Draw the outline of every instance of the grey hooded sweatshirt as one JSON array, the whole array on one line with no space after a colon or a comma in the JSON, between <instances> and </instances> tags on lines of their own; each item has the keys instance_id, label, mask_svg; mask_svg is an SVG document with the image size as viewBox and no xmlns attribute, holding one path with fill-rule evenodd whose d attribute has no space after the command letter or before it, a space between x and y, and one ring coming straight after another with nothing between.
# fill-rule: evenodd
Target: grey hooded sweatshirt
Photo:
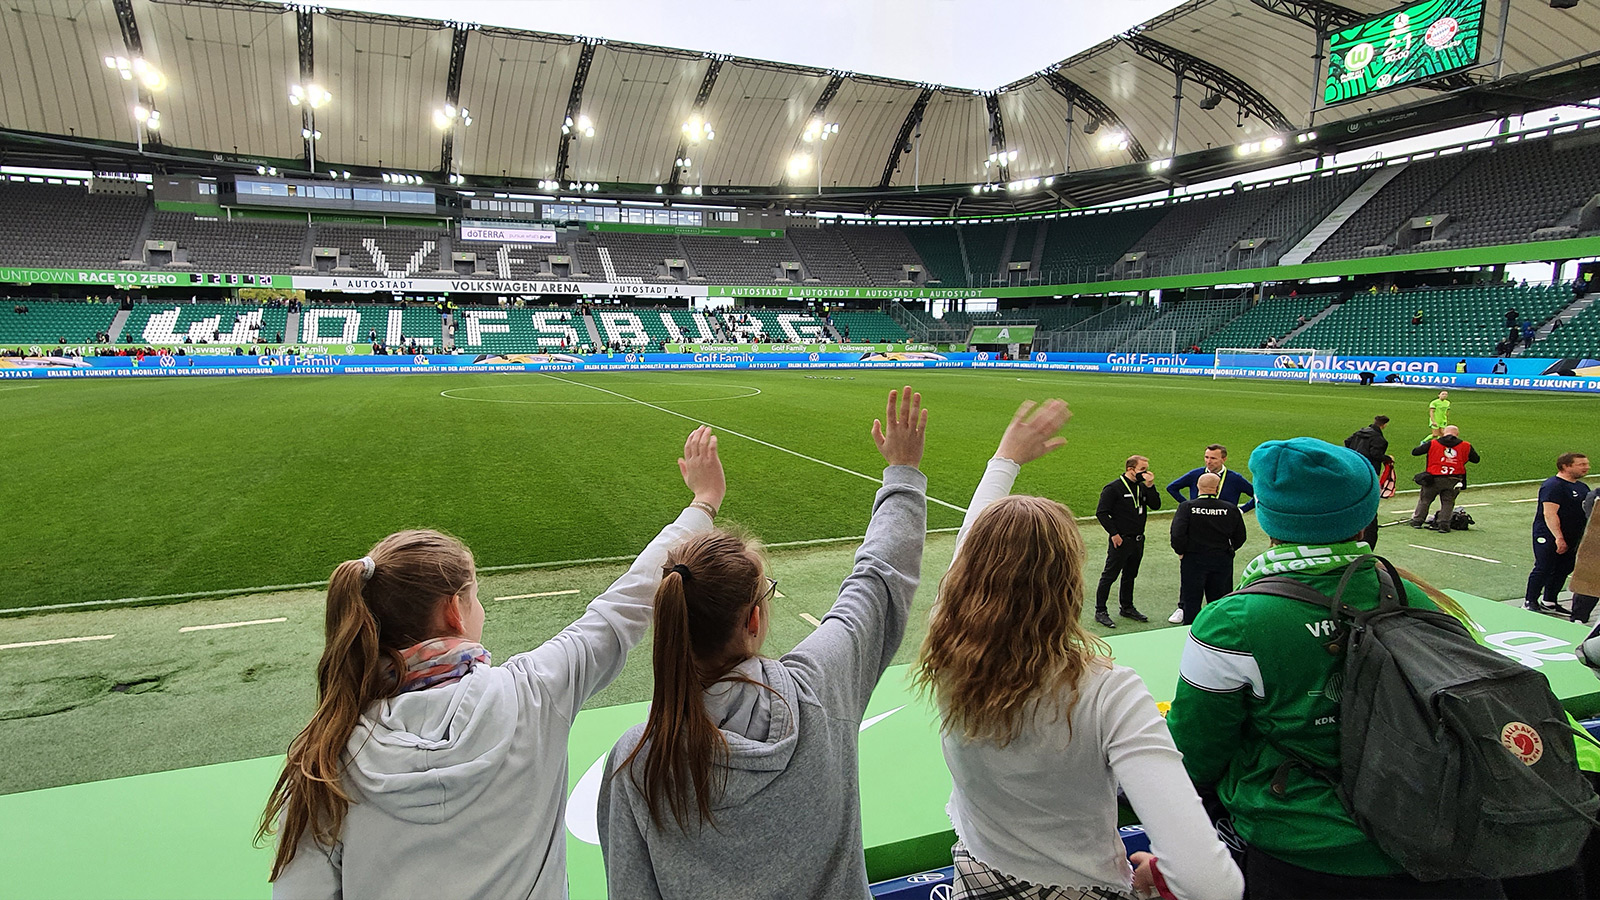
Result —
<instances>
[{"instance_id":1,"label":"grey hooded sweatshirt","mask_svg":"<svg viewBox=\"0 0 1600 900\"><path fill-rule=\"evenodd\" d=\"M639 743L644 725L628 730L613 749L598 798L598 825L611 898L866 898L869 893L864 861L858 790L858 733L869 697L902 641L919 576L926 526L925 476L913 467L893 466L886 468L866 537L838 598L817 629L779 660L752 657L736 671L773 689L723 681L704 693L705 707L729 744L722 792L711 802L715 824L690 825L686 834L667 813L660 828L655 827L642 791L643 751L628 773L617 769Z\"/></svg>"},{"instance_id":2,"label":"grey hooded sweatshirt","mask_svg":"<svg viewBox=\"0 0 1600 900\"><path fill-rule=\"evenodd\" d=\"M275 900L286 898L563 898L567 896L564 824L568 782L567 737L581 704L620 674L628 652L641 639L653 615L654 597L668 549L713 525L705 512L689 507L651 542L625 575L592 602L578 620L538 648L509 658L503 666L475 666L461 681L380 700L364 712L348 743L343 785L351 800L338 843L322 848L307 835L272 890Z\"/></svg>"}]
</instances>

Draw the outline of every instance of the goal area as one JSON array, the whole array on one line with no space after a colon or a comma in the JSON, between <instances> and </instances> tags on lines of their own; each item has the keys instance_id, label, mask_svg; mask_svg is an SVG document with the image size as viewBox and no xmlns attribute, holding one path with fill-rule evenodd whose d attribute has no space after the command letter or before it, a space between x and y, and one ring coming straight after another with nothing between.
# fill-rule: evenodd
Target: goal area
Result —
<instances>
[{"instance_id":1,"label":"goal area","mask_svg":"<svg viewBox=\"0 0 1600 900\"><path fill-rule=\"evenodd\" d=\"M1214 351L1212 374L1213 379L1234 378L1315 381L1331 381L1335 379L1327 364L1333 352L1329 350L1297 348L1219 348Z\"/></svg>"}]
</instances>

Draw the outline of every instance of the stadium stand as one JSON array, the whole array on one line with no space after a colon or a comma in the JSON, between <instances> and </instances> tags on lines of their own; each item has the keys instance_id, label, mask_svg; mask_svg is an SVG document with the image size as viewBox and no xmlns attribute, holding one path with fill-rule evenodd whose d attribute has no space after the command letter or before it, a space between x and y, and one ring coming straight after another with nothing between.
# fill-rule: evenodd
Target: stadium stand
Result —
<instances>
[{"instance_id":1,"label":"stadium stand","mask_svg":"<svg viewBox=\"0 0 1600 900\"><path fill-rule=\"evenodd\" d=\"M1140 332L1129 336L1117 349L1139 349L1162 346L1162 340L1150 341L1151 336L1163 338L1173 350L1182 351L1197 344L1207 334L1217 329L1237 316L1246 302L1241 299L1223 300L1181 300L1160 305L1158 315L1148 320Z\"/></svg>"},{"instance_id":2,"label":"stadium stand","mask_svg":"<svg viewBox=\"0 0 1600 900\"><path fill-rule=\"evenodd\" d=\"M1401 224L1463 170L1472 160L1464 154L1406 164L1406 168L1343 224L1308 260L1312 262L1383 254L1392 250L1391 237ZM1365 248L1381 246L1389 249L1369 252Z\"/></svg>"},{"instance_id":3,"label":"stadium stand","mask_svg":"<svg viewBox=\"0 0 1600 900\"><path fill-rule=\"evenodd\" d=\"M903 233L926 267L930 281L936 281L946 287L966 287L968 282L960 244L955 227L930 225L904 228Z\"/></svg>"},{"instance_id":4,"label":"stadium stand","mask_svg":"<svg viewBox=\"0 0 1600 900\"><path fill-rule=\"evenodd\" d=\"M1271 297L1264 299L1200 341L1203 352L1211 352L1219 348L1257 348L1270 339L1281 339L1299 326L1298 319L1303 316L1308 322L1328 307L1338 296L1333 294Z\"/></svg>"},{"instance_id":5,"label":"stadium stand","mask_svg":"<svg viewBox=\"0 0 1600 900\"><path fill-rule=\"evenodd\" d=\"M759 336L772 342L785 343L814 343L828 338L825 324L809 313L795 310L775 310L745 307L740 309L723 311L721 317L728 329L740 341L750 340Z\"/></svg>"},{"instance_id":6,"label":"stadium stand","mask_svg":"<svg viewBox=\"0 0 1600 900\"><path fill-rule=\"evenodd\" d=\"M283 307L265 307L212 303L135 303L119 335L113 335L118 343L169 346L187 343L215 343L234 344L277 343L277 335L286 330L287 310Z\"/></svg>"},{"instance_id":7,"label":"stadium stand","mask_svg":"<svg viewBox=\"0 0 1600 900\"><path fill-rule=\"evenodd\" d=\"M591 342L585 321L571 310L562 308L504 309L461 309L456 313L458 324L454 342L459 353L514 353L569 350Z\"/></svg>"},{"instance_id":8,"label":"stadium stand","mask_svg":"<svg viewBox=\"0 0 1600 900\"><path fill-rule=\"evenodd\" d=\"M686 256L675 235L617 232L590 232L572 244L584 263L582 269L586 274L614 283L671 280L679 280L670 274L666 259L683 260ZM687 278L687 273L680 268L680 274Z\"/></svg>"},{"instance_id":9,"label":"stadium stand","mask_svg":"<svg viewBox=\"0 0 1600 900\"><path fill-rule=\"evenodd\" d=\"M179 249L172 264L203 271L265 274L284 273L302 265L307 226L300 224L253 219L230 221L198 217L188 213L156 211L149 233L149 239L173 241Z\"/></svg>"},{"instance_id":10,"label":"stadium stand","mask_svg":"<svg viewBox=\"0 0 1600 900\"><path fill-rule=\"evenodd\" d=\"M1575 313L1563 317L1560 327L1550 333L1548 337L1535 343L1527 355L1542 357L1573 357L1581 359L1600 359L1600 305L1591 303Z\"/></svg>"},{"instance_id":11,"label":"stadium stand","mask_svg":"<svg viewBox=\"0 0 1600 900\"><path fill-rule=\"evenodd\" d=\"M735 238L700 236L682 236L681 241L687 258L700 278L715 283L760 285L789 280L780 275L783 262L800 262L800 257L791 243L784 238Z\"/></svg>"},{"instance_id":12,"label":"stadium stand","mask_svg":"<svg viewBox=\"0 0 1600 900\"><path fill-rule=\"evenodd\" d=\"M607 307L593 310L592 316L603 342L609 345L613 342L630 349L640 347L657 353L665 343L715 341L716 335L705 314L682 310Z\"/></svg>"},{"instance_id":13,"label":"stadium stand","mask_svg":"<svg viewBox=\"0 0 1600 900\"><path fill-rule=\"evenodd\" d=\"M1419 216L1449 216L1448 222L1434 232L1428 246L1416 245L1402 248L1413 250L1523 242L1533 239L1540 229L1551 229L1542 239L1578 236L1580 207L1600 191L1600 134L1568 146L1556 140L1522 142L1473 153L1474 162L1434 197L1410 213Z\"/></svg>"},{"instance_id":14,"label":"stadium stand","mask_svg":"<svg viewBox=\"0 0 1600 900\"><path fill-rule=\"evenodd\" d=\"M926 273L926 265L913 246L905 231L897 227L838 226L837 230L844 239L873 286L892 286L907 283L904 267L910 265L923 266Z\"/></svg>"},{"instance_id":15,"label":"stadium stand","mask_svg":"<svg viewBox=\"0 0 1600 900\"><path fill-rule=\"evenodd\" d=\"M971 277L965 286L972 287L988 286L1005 281L1000 274L1003 267L1001 258L1004 253L1006 243L1013 226L1009 224L987 225L957 225L956 229L965 246L966 259Z\"/></svg>"},{"instance_id":16,"label":"stadium stand","mask_svg":"<svg viewBox=\"0 0 1600 900\"><path fill-rule=\"evenodd\" d=\"M0 344L57 344L63 341L69 344L94 343L95 336L109 329L118 309L115 303L55 302L45 300L13 299L0 306ZM25 308L27 312L17 313L16 308Z\"/></svg>"},{"instance_id":17,"label":"stadium stand","mask_svg":"<svg viewBox=\"0 0 1600 900\"><path fill-rule=\"evenodd\" d=\"M314 226L313 242L316 247L336 247L340 249L339 268L356 272L394 277L404 277L438 272L441 268L439 244L449 236L443 229L399 227L389 228L368 226L323 224Z\"/></svg>"},{"instance_id":18,"label":"stadium stand","mask_svg":"<svg viewBox=\"0 0 1600 900\"><path fill-rule=\"evenodd\" d=\"M809 276L807 280L817 280L828 284L851 285L871 285L873 281L855 254L841 229L830 227L800 227L787 229L786 235L797 250Z\"/></svg>"},{"instance_id":19,"label":"stadium stand","mask_svg":"<svg viewBox=\"0 0 1600 900\"><path fill-rule=\"evenodd\" d=\"M73 268L114 268L135 254L135 246L150 201L144 197L89 193L85 185L36 183L19 176L0 177L0 259L9 264Z\"/></svg>"},{"instance_id":20,"label":"stadium stand","mask_svg":"<svg viewBox=\"0 0 1600 900\"><path fill-rule=\"evenodd\" d=\"M1042 258L1040 278L1043 283L1077 283L1091 281L1108 273L1111 266L1166 213L1165 207L1151 207L1118 212L1081 215L1064 215L1050 221Z\"/></svg>"},{"instance_id":21,"label":"stadium stand","mask_svg":"<svg viewBox=\"0 0 1600 900\"><path fill-rule=\"evenodd\" d=\"M1388 294L1359 294L1332 310L1327 316L1296 335L1287 343L1289 347L1334 350L1342 353L1423 356L1493 356L1495 344L1507 335L1503 316L1508 307L1515 306L1524 317L1538 324L1546 321L1570 301L1572 291L1568 287L1503 285L1414 290ZM1423 311L1421 325L1410 324L1417 310Z\"/></svg>"},{"instance_id":22,"label":"stadium stand","mask_svg":"<svg viewBox=\"0 0 1600 900\"><path fill-rule=\"evenodd\" d=\"M899 343L907 341L909 337L905 329L884 313L876 311L840 311L829 314L834 326L843 335L848 328L848 341L862 343Z\"/></svg>"}]
</instances>

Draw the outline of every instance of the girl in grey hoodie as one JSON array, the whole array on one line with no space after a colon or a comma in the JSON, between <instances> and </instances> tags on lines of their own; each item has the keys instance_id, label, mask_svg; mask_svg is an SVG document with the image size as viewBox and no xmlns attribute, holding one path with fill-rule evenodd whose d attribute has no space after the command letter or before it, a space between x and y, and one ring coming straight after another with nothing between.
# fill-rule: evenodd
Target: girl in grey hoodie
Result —
<instances>
[{"instance_id":1,"label":"girl in grey hoodie","mask_svg":"<svg viewBox=\"0 0 1600 900\"><path fill-rule=\"evenodd\" d=\"M705 426L690 434L678 466L695 499L642 553L628 572L591 603L582 617L541 646L493 667L480 643L484 619L471 552L456 539L433 531L405 531L381 540L365 557L340 564L328 589L325 648L318 669L319 705L309 725L294 739L257 836L280 831L271 877L274 898L389 898L428 895L493 898L566 898L564 821L568 733L581 705L615 678L647 627L667 548L709 531L726 487L715 439Z\"/></svg>"},{"instance_id":2,"label":"girl in grey hoodie","mask_svg":"<svg viewBox=\"0 0 1600 900\"><path fill-rule=\"evenodd\" d=\"M609 758L598 801L598 822L610 896L618 898L864 898L868 895L859 810L857 739L868 698L901 642L919 577L926 522L925 478L919 470L926 414L910 388L890 392L885 420L873 424L873 437L887 463L866 538L834 605L814 632L778 661L759 656L777 583L766 577L760 553L738 537L719 532L695 538L670 553L657 597L653 656L655 687L648 721L623 735Z\"/></svg>"}]
</instances>

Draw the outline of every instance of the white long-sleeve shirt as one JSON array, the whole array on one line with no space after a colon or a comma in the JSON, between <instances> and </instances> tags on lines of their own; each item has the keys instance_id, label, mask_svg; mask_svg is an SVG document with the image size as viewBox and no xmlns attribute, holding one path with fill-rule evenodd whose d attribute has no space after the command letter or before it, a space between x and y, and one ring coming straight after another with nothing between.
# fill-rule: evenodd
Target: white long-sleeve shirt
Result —
<instances>
[{"instance_id":1,"label":"white long-sleeve shirt","mask_svg":"<svg viewBox=\"0 0 1600 900\"><path fill-rule=\"evenodd\" d=\"M323 849L307 835L273 888L278 898L394 898L436 893L472 897L563 898L567 895L564 823L568 780L567 739L581 704L619 675L629 650L640 641L652 619L654 597L668 549L713 525L706 513L690 507L652 541L627 572L593 602L579 619L536 649L511 657L503 666L477 666L457 683L387 698L365 711L348 744L344 786L352 798L338 843Z\"/></svg>"},{"instance_id":2,"label":"white long-sleeve shirt","mask_svg":"<svg viewBox=\"0 0 1600 900\"><path fill-rule=\"evenodd\" d=\"M1119 783L1145 828L1167 886L1180 900L1237 900L1243 893L1243 878L1209 821L1147 687L1133 670L1102 660L1082 676L1071 712L1070 733L1064 707L1058 717L1052 704L1036 705L1019 736L1003 748L990 741L970 741L956 734L943 735L943 752L954 781L948 810L959 838L976 859L1011 876L1043 886L1131 888L1131 872L1117 829L1117 788ZM1010 460L991 459L958 535L957 556L970 526L987 505L1008 494L1020 467Z\"/></svg>"}]
</instances>

